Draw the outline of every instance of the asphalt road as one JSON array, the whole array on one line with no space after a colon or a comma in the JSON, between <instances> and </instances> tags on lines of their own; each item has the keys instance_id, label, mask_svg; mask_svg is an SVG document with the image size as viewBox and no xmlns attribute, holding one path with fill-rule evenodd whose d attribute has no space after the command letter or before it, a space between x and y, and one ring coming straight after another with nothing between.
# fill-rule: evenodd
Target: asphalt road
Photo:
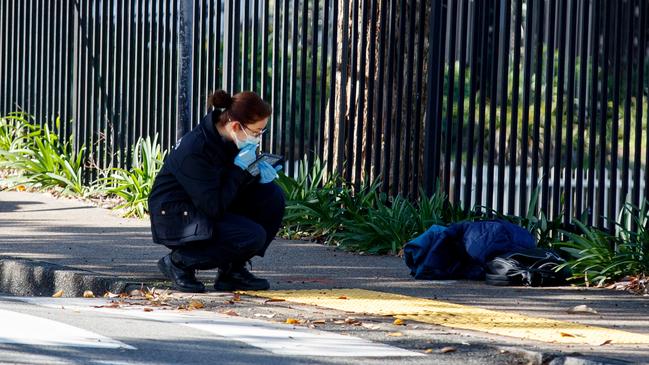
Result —
<instances>
[{"instance_id":1,"label":"asphalt road","mask_svg":"<svg viewBox=\"0 0 649 365\"><path fill-rule=\"evenodd\" d=\"M521 363L520 359L510 354L499 354L491 351L448 354L437 351L429 355L420 349L405 349L358 336L271 322L266 320L237 317L204 309L184 310L157 308L135 305L117 307L108 299L27 297L0 296L0 364L374 364L378 363L421 364L477 364L481 363L502 364Z\"/></svg>"}]
</instances>

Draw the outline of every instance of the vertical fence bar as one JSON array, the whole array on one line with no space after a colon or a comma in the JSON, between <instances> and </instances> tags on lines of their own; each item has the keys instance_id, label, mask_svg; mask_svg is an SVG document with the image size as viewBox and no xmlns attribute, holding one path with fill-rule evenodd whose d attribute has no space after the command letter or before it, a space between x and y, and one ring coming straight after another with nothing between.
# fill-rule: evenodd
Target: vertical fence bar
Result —
<instances>
[{"instance_id":1,"label":"vertical fence bar","mask_svg":"<svg viewBox=\"0 0 649 365\"><path fill-rule=\"evenodd\" d=\"M435 168L435 161L436 147L435 142L437 139L435 122L434 117L439 109L439 85L441 73L439 72L442 59L440 53L442 53L439 40L442 32L441 26L442 6L441 2L434 2L432 5L429 23L429 30L428 34L430 42L430 46L428 64L428 78L426 114L424 128L425 132L424 159L424 186L427 196L432 195L436 184L434 181L437 175Z\"/></svg>"},{"instance_id":2,"label":"vertical fence bar","mask_svg":"<svg viewBox=\"0 0 649 365\"><path fill-rule=\"evenodd\" d=\"M376 52L377 12L377 0L370 0L369 23L369 54L367 88L367 122L365 128L365 134L366 146L363 172L366 179L373 181L374 177L371 176L372 164L372 156L373 149L377 149L376 142L373 138L373 127L375 122L374 111L375 93L374 93L376 69ZM366 2L364 6L368 4ZM414 3L412 6L415 7ZM414 22L414 17L412 21Z\"/></svg>"},{"instance_id":3,"label":"vertical fence bar","mask_svg":"<svg viewBox=\"0 0 649 365\"><path fill-rule=\"evenodd\" d=\"M636 98L636 132L634 170L634 187L633 200L637 206L640 206L640 177L641 155L641 143L643 112L643 92L645 87L644 82L644 72L646 41L646 37L647 33L646 29L647 13L647 5L645 1L640 1L639 8L639 31L638 58L637 62L638 66L638 80ZM649 166L649 156L645 154L645 184L644 199L649 201L649 172L646 167ZM646 138L649 139L649 134L645 128ZM646 153L649 153L649 148L646 148ZM645 145L649 146L649 143Z\"/></svg>"},{"instance_id":4,"label":"vertical fence bar","mask_svg":"<svg viewBox=\"0 0 649 365\"><path fill-rule=\"evenodd\" d=\"M415 28L416 11L417 9L416 2L409 2L408 27L407 36L408 42L407 49L406 72L406 82L405 86L406 94L406 100L405 105L406 109L405 120L405 143L403 164L404 164L403 172L401 175L402 194L407 197L412 197L417 195L417 181L412 181L410 168L411 162L411 156L412 141L411 137L413 102L412 104L413 94L413 81L415 50L415 45L414 41L416 37ZM417 153L412 153L415 158L413 165L417 164ZM364 59L364 46L361 55L361 59ZM412 195L409 191L410 185L412 185ZM405 17L405 9L402 9L403 16ZM364 72L361 77L364 84ZM401 34L405 37L405 32ZM360 99L362 104L363 98Z\"/></svg>"},{"instance_id":5,"label":"vertical fence bar","mask_svg":"<svg viewBox=\"0 0 649 365\"><path fill-rule=\"evenodd\" d=\"M531 70L533 62L532 57L534 20L533 13L534 4L532 0L528 0L526 12L525 38L523 88L523 113L521 123L521 156L520 161L519 210L518 214L522 216L527 215L527 176L528 160L529 138L529 117L531 82Z\"/></svg>"},{"instance_id":6,"label":"vertical fence bar","mask_svg":"<svg viewBox=\"0 0 649 365\"><path fill-rule=\"evenodd\" d=\"M289 117L284 125L287 130L288 128L289 135L287 159L290 161L288 168L289 175L293 177L295 170L295 164L296 158L295 154L296 140L296 129L298 124L303 127L304 120L300 120L297 124L295 121L295 108L297 104L297 98L298 46L298 29L299 0L293 0L293 18L291 54L291 67L290 88Z\"/></svg>"},{"instance_id":7,"label":"vertical fence bar","mask_svg":"<svg viewBox=\"0 0 649 365\"><path fill-rule=\"evenodd\" d=\"M306 127L307 127L306 102L307 73L308 31L308 0L302 0L302 15L301 19L302 23L301 33L302 37L300 57L300 100L299 104L300 110L299 124L300 132L300 137L298 145L298 154L297 158L301 160L305 157ZM309 124L309 129L313 130L313 125ZM310 148L310 144L307 146Z\"/></svg>"},{"instance_id":8,"label":"vertical fence bar","mask_svg":"<svg viewBox=\"0 0 649 365\"><path fill-rule=\"evenodd\" d=\"M559 1L558 27L559 31L557 35L559 46L557 80L557 84L556 127L552 129L555 131L554 160L553 166L554 172L553 176L552 199L552 214L551 216L555 218L559 216L560 209L561 187L561 176L562 166L566 166L562 161L566 151L562 147L563 111L564 87L566 39L566 17L567 5L565 1ZM569 173L566 169L565 176L567 181L569 178ZM566 139L571 139L570 135L566 133ZM569 199L566 195L566 205L568 205ZM571 124L570 119L565 124ZM567 81L571 84L571 79Z\"/></svg>"},{"instance_id":9,"label":"vertical fence bar","mask_svg":"<svg viewBox=\"0 0 649 365\"><path fill-rule=\"evenodd\" d=\"M350 57L350 83L349 104L348 109L346 141L345 165L345 175L347 181L352 181L353 171L353 167L355 162L354 155L354 132L356 124L356 103L357 91L358 67L358 26L359 0L353 0L352 7L351 42L350 46L351 50ZM358 188L359 180L353 181ZM356 148L362 148L358 144ZM359 111L358 115L361 115Z\"/></svg>"},{"instance_id":10,"label":"vertical fence bar","mask_svg":"<svg viewBox=\"0 0 649 365\"><path fill-rule=\"evenodd\" d=\"M33 65L35 60L31 52L26 52L26 58L22 65L25 69L24 76L24 83L26 86L26 90L24 103L24 107L27 112L33 113L33 105L35 101L32 95L35 93L32 81L33 77ZM29 50L33 49L34 37L35 35L33 31L35 20L30 16L25 16L25 31L26 43L25 50ZM27 1L25 5L26 9L26 14L32 14L34 9L33 1ZM48 97L47 93L44 97Z\"/></svg>"},{"instance_id":11,"label":"vertical fence bar","mask_svg":"<svg viewBox=\"0 0 649 365\"><path fill-rule=\"evenodd\" d=\"M475 2L469 1L472 19L469 34L471 34L470 43L471 50L470 55L470 81L469 106L467 144L467 149L466 158L467 158L464 196L463 200L465 205L465 210L472 209L473 205L472 193L474 184L473 179L474 143L475 117L476 100L477 80L478 76L476 71L478 66L477 54L479 49L480 42L476 41L476 33L480 27L480 18L479 11L480 7Z\"/></svg>"},{"instance_id":12,"label":"vertical fence bar","mask_svg":"<svg viewBox=\"0 0 649 365\"><path fill-rule=\"evenodd\" d=\"M549 215L549 190L550 168L550 159L552 147L551 145L552 117L553 80L554 60L554 52L555 48L554 44L555 38L555 18L556 4L555 0L549 0L548 6L549 10L546 34L547 49L546 58L545 80L546 84L545 89L545 110L544 114L545 120L543 138L543 170L541 196L541 211Z\"/></svg>"},{"instance_id":13,"label":"vertical fence bar","mask_svg":"<svg viewBox=\"0 0 649 365\"><path fill-rule=\"evenodd\" d=\"M581 29L580 60L579 93L578 119L577 148L576 185L574 214L582 215L583 209L583 190L585 139L586 111L587 78L588 74L588 68L582 66L588 62L588 34L589 24L588 20L589 6L589 0L582 0L581 4L581 14L580 18L582 23Z\"/></svg>"},{"instance_id":14,"label":"vertical fence bar","mask_svg":"<svg viewBox=\"0 0 649 365\"><path fill-rule=\"evenodd\" d=\"M613 2L605 2L604 16L605 28L604 26L603 45L602 74L601 87L600 117L599 132L599 167L597 196L596 215L595 224L599 227L603 227L604 223L604 204L606 185L606 150L608 95L608 81L609 77L608 72L609 68L608 66L610 38L610 18L609 14L612 14L610 7Z\"/></svg>"},{"instance_id":15,"label":"vertical fence bar","mask_svg":"<svg viewBox=\"0 0 649 365\"><path fill-rule=\"evenodd\" d=\"M617 211L617 202L616 195L617 191L618 165L618 142L619 132L618 123L620 118L619 114L620 94L621 58L622 34L622 5L619 1L614 4L615 9L614 14L615 27L614 36L615 41L614 46L614 69L613 104L610 140L611 144L609 170L610 184L608 190L608 212L601 211L608 215L608 219L615 219ZM609 223L609 230L614 234L615 225Z\"/></svg>"},{"instance_id":16,"label":"vertical fence bar","mask_svg":"<svg viewBox=\"0 0 649 365\"><path fill-rule=\"evenodd\" d=\"M401 158L400 154L401 150L401 136L402 122L403 100L403 82L403 58L405 54L404 50L406 29L405 25L407 5L405 0L401 0L399 8L399 33L392 40L398 42L396 46L397 50L396 57L401 58L396 63L396 98L394 122L394 151L391 170L392 180L391 184L394 195L400 192L399 183ZM410 108L410 105L406 105L405 108ZM405 189L402 185L401 189Z\"/></svg>"},{"instance_id":17,"label":"vertical fence bar","mask_svg":"<svg viewBox=\"0 0 649 365\"><path fill-rule=\"evenodd\" d=\"M252 19L251 18L252 25L252 38L251 61L251 85L250 89L258 92L262 99L264 98L264 90L260 88L259 81L259 74L264 72L264 68L259 66L259 58L258 54L259 46L259 25L260 21L259 17L259 0L253 0ZM265 34L265 28L263 31Z\"/></svg>"},{"instance_id":18,"label":"vertical fence bar","mask_svg":"<svg viewBox=\"0 0 649 365\"><path fill-rule=\"evenodd\" d=\"M500 23L499 8L500 0L493 4L492 10L493 14L493 21L492 25L493 29L491 37L492 41L491 50L491 66L489 83L490 89L489 94L490 98L489 133L489 146L488 155L487 178L487 185L486 204L489 209L495 208L493 203L494 195L494 170L496 146L496 132L497 126L496 122L497 114L497 101L498 97L497 93L498 87L498 53L500 37Z\"/></svg>"},{"instance_id":19,"label":"vertical fence bar","mask_svg":"<svg viewBox=\"0 0 649 365\"><path fill-rule=\"evenodd\" d=\"M442 184L443 189L450 195L451 189L450 185L451 167L452 143L454 119L453 110L454 100L456 44L457 26L457 17L458 1L452 1L450 10L451 18L450 26L448 30L449 43L448 44L448 76L446 114L444 161ZM405 104L409 107L411 104L408 100ZM461 166L456 161L456 169ZM410 35L411 40L412 39L414 35ZM409 67L408 74L411 74ZM458 120L458 125L462 123ZM412 88L407 87L409 91Z\"/></svg>"},{"instance_id":20,"label":"vertical fence bar","mask_svg":"<svg viewBox=\"0 0 649 365\"><path fill-rule=\"evenodd\" d=\"M192 42L193 36L193 20L192 1L188 0L181 0L178 14L179 26L178 39L179 59L178 57L180 73L178 83L178 110L179 112L176 133L176 140L191 130L192 103L191 90L193 90L193 72L192 68L193 60Z\"/></svg>"},{"instance_id":21,"label":"vertical fence bar","mask_svg":"<svg viewBox=\"0 0 649 365\"><path fill-rule=\"evenodd\" d=\"M320 93L321 97L319 105L320 123L319 146L319 155L322 163L324 163L323 158L325 150L324 139L325 141L325 128L327 120L326 118L327 98L327 76L328 44L329 40L328 36L329 20L329 1L325 0L323 6L323 16L321 44L322 44L321 61L321 65L320 70L321 74L320 79ZM332 43L332 48L335 48L335 43ZM329 98L334 98L330 94Z\"/></svg>"},{"instance_id":22,"label":"vertical fence bar","mask_svg":"<svg viewBox=\"0 0 649 365\"><path fill-rule=\"evenodd\" d=\"M591 90L592 90L590 119L589 134L588 159L588 184L586 209L588 213L588 217L587 224L593 224L593 212L595 192L595 155L597 103L598 89L599 58L600 38L599 33L600 29L599 24L600 23L599 16L600 1L593 0L593 15L592 32L593 36L592 73Z\"/></svg>"},{"instance_id":23,"label":"vertical fence bar","mask_svg":"<svg viewBox=\"0 0 649 365\"><path fill-rule=\"evenodd\" d=\"M242 44L241 59L241 91L246 90L250 90L253 88L250 77L249 68L254 69L254 64L251 68L249 63L250 41L250 0L243 0L244 7L243 12L242 26L243 28ZM235 38L235 42L239 42L239 37Z\"/></svg>"},{"instance_id":24,"label":"vertical fence bar","mask_svg":"<svg viewBox=\"0 0 649 365\"><path fill-rule=\"evenodd\" d=\"M444 37L443 32L447 27L448 4L448 0L442 0L441 4L439 31L438 41L439 43L439 52L437 56L439 59L439 78L437 85L437 94L435 119L435 135L433 160L434 168L433 170L438 176L441 168L441 155L442 133L442 126L443 96L444 65L446 45L446 37ZM433 187L435 191L439 190L439 181L435 181ZM428 196L432 195L433 191L428 192Z\"/></svg>"},{"instance_id":25,"label":"vertical fence bar","mask_svg":"<svg viewBox=\"0 0 649 365\"><path fill-rule=\"evenodd\" d=\"M280 10L280 1L276 0L273 15L273 38L272 61L271 93L271 97L273 109L273 118L270 130L270 151L273 153L277 153L277 133L279 121L281 118L281 112L283 109L281 95L277 95L279 91L278 86L279 79L278 74L280 68L279 63L279 44Z\"/></svg>"},{"instance_id":26,"label":"vertical fence bar","mask_svg":"<svg viewBox=\"0 0 649 365\"><path fill-rule=\"evenodd\" d=\"M506 155L507 117L508 93L508 80L509 58L509 47L511 36L510 32L511 22L511 0L505 0L504 11L504 28L502 34L500 59L501 65L500 71L501 91L500 101L501 105L498 162L497 209L500 213L504 214L505 178L506 163L505 159ZM513 195L507 198L513 201ZM513 51L518 52L519 48Z\"/></svg>"},{"instance_id":27,"label":"vertical fence bar","mask_svg":"<svg viewBox=\"0 0 649 365\"><path fill-rule=\"evenodd\" d=\"M329 92L330 96L328 122L328 133L327 154L328 158L327 165L327 173L330 177L333 171L334 159L334 146L333 146L335 122L336 77L337 71L337 58L338 36L337 32L338 12L338 0L333 0L332 13L331 61L330 84L330 90Z\"/></svg>"},{"instance_id":28,"label":"vertical fence bar","mask_svg":"<svg viewBox=\"0 0 649 365\"><path fill-rule=\"evenodd\" d=\"M640 151L642 130L643 110L643 92L645 87L644 72L646 41L647 12L648 8L646 2L640 0L639 9L640 18L639 21L640 25L639 29L638 62L638 79L636 99L636 139L635 147L636 153L634 165L634 202L636 202L636 206L640 206L640 177L641 155ZM649 172L646 168L645 173L645 182L644 201L649 200ZM649 164L649 155L645 155L645 169ZM649 135L645 128L646 138L649 139ZM645 153L649 153L649 148L647 148Z\"/></svg>"},{"instance_id":29,"label":"vertical fence bar","mask_svg":"<svg viewBox=\"0 0 649 365\"><path fill-rule=\"evenodd\" d=\"M455 161L456 165L455 169L453 202L456 206L460 206L462 179L462 157L464 149L464 137L463 126L465 121L464 116L465 87L466 81L466 69L467 43L469 35L467 22L469 1L461 0L460 5L460 46L458 82L457 107L458 112L457 119L457 129L456 142ZM464 188L469 191L468 185ZM467 140L467 145L469 144Z\"/></svg>"},{"instance_id":30,"label":"vertical fence bar","mask_svg":"<svg viewBox=\"0 0 649 365\"><path fill-rule=\"evenodd\" d=\"M313 161L315 156L318 156L319 144L316 146L316 128L320 133L321 129L320 126L316 127L320 113L320 108L316 108L316 102L318 87L318 38L319 6L319 2L315 0L313 1L312 18L312 33L311 56L311 75L309 85L310 83L310 104L309 108L310 114L310 124L309 139L308 162L309 166L313 166ZM320 94L320 101L324 98L324 94ZM320 124L322 124L322 119L320 119ZM323 43L325 40L323 37Z\"/></svg>"},{"instance_id":31,"label":"vertical fence bar","mask_svg":"<svg viewBox=\"0 0 649 365\"><path fill-rule=\"evenodd\" d=\"M369 176L361 176L362 168L369 158L363 159L363 134L366 138L365 145L365 151L369 151L368 136L371 140L371 129L370 114L365 114L366 76L367 65L370 69L374 66L366 63L367 51L368 20L369 12L368 7L370 4L368 0L362 0L360 48L360 65L358 112L356 127L356 145L355 166L355 171L354 178L357 185L364 179L368 180ZM365 124L365 115L367 115L367 121Z\"/></svg>"},{"instance_id":32,"label":"vertical fence bar","mask_svg":"<svg viewBox=\"0 0 649 365\"><path fill-rule=\"evenodd\" d=\"M569 1L568 8L567 18L570 23L570 27L568 31L568 65L567 106L565 158L565 168L564 179L565 183L564 194L565 198L564 213L564 224L571 224L573 198L572 191L572 170L573 148L573 135L574 113L575 73L576 61L575 57L576 49L576 38L578 20L576 12L577 1ZM583 169L579 165L578 170ZM582 104L582 99L578 101Z\"/></svg>"},{"instance_id":33,"label":"vertical fence bar","mask_svg":"<svg viewBox=\"0 0 649 365\"><path fill-rule=\"evenodd\" d=\"M381 166L383 185L382 190L389 193L391 191L390 186L390 168L391 164L392 132L392 107L393 97L391 92L386 92L386 108L383 116L384 130L384 135L383 139L384 143L382 168ZM393 72L394 48L395 28L396 15L396 0L389 1L390 7L390 19L387 44L388 46L387 57L388 61L387 68L387 85L382 86L390 90L394 87L393 82L394 70Z\"/></svg>"},{"instance_id":34,"label":"vertical fence bar","mask_svg":"<svg viewBox=\"0 0 649 365\"><path fill-rule=\"evenodd\" d=\"M490 82L490 75L487 70L488 63L489 41L489 15L491 3L483 2L481 5L481 21L479 31L481 35L480 42L480 58L479 79L480 94L478 124L477 159L476 173L475 198L476 205L481 206L482 204L484 159L484 150L485 130L487 87Z\"/></svg>"},{"instance_id":35,"label":"vertical fence bar","mask_svg":"<svg viewBox=\"0 0 649 365\"><path fill-rule=\"evenodd\" d=\"M231 48L232 46L232 62L230 66L232 75L233 86L231 91L233 94L243 90L244 86L244 80L239 71L243 68L243 59L245 52L241 44L241 28L242 24L241 13L241 1L233 1L233 13L231 25L233 27ZM242 62L236 62L241 57Z\"/></svg>"},{"instance_id":36,"label":"vertical fence bar","mask_svg":"<svg viewBox=\"0 0 649 365\"><path fill-rule=\"evenodd\" d=\"M259 78L266 70L265 64L266 56L264 53L265 49L262 46L261 63L260 63L258 51L259 51L259 24L261 20L263 29L262 30L263 34L266 35L266 24L263 10L260 18L259 13L259 0L254 0L252 6L252 43L251 76L252 84L251 89L257 91L263 100L265 91L259 84ZM267 4L267 1L263 2Z\"/></svg>"},{"instance_id":37,"label":"vertical fence bar","mask_svg":"<svg viewBox=\"0 0 649 365\"><path fill-rule=\"evenodd\" d=\"M340 78L340 97L338 107L338 122L337 159L336 163L337 167L337 171L340 176L343 176L344 170L344 161L346 132L345 125L350 122L347 118L346 114L347 108L347 79L348 59L349 55L348 51L349 43L348 27L349 23L349 2L343 0L342 21L342 44L341 55Z\"/></svg>"},{"instance_id":38,"label":"vertical fence bar","mask_svg":"<svg viewBox=\"0 0 649 365\"><path fill-rule=\"evenodd\" d=\"M540 127L542 87L542 67L544 23L544 3L539 0L535 14L535 18L537 26L535 35L536 37L536 50L535 59L536 57L535 84L534 113L533 128L532 165L531 178L531 192L535 192L537 188L539 176L539 164L540 132Z\"/></svg>"},{"instance_id":39,"label":"vertical fence bar","mask_svg":"<svg viewBox=\"0 0 649 365\"><path fill-rule=\"evenodd\" d=\"M286 145L286 133L285 128L286 122L287 90L286 81L288 77L288 36L289 32L288 28L289 20L289 0L284 0L282 29L282 42L281 75L279 80L281 97L280 104L280 115L278 129L277 131L279 135L279 152L288 159L288 151ZM289 169L290 167L290 161L289 163Z\"/></svg>"},{"instance_id":40,"label":"vertical fence bar","mask_svg":"<svg viewBox=\"0 0 649 365\"><path fill-rule=\"evenodd\" d=\"M512 104L511 108L510 147L509 153L510 163L509 167L508 206L507 211L509 215L515 215L516 179L517 158L518 150L517 146L518 136L518 117L520 70L521 43L522 11L522 0L514 0L515 4L514 39L513 58ZM521 140L521 147L525 146L525 141ZM529 38L526 33L525 39ZM523 164L521 161L521 168L523 168ZM527 88L524 84L523 89ZM526 56L525 62L528 60ZM525 183L521 180L521 184Z\"/></svg>"},{"instance_id":41,"label":"vertical fence bar","mask_svg":"<svg viewBox=\"0 0 649 365\"><path fill-rule=\"evenodd\" d=\"M417 190L414 191L416 197L419 194L421 185L420 166L421 157L419 157L421 153L421 147L422 105L424 101L424 85L423 87L424 75L424 41L426 33L425 21L426 17L426 1L420 1L418 15L417 46L416 54L417 60L415 98L415 102L413 148L414 153L413 164L412 181Z\"/></svg>"},{"instance_id":42,"label":"vertical fence bar","mask_svg":"<svg viewBox=\"0 0 649 365\"><path fill-rule=\"evenodd\" d=\"M261 30L262 28L261 62L260 87L262 98L267 101L270 96L270 94L267 89L268 88L267 81L268 77L267 73L268 67L268 47L269 25L269 1L262 1L262 23ZM275 27L276 23L272 25Z\"/></svg>"},{"instance_id":43,"label":"vertical fence bar","mask_svg":"<svg viewBox=\"0 0 649 365\"><path fill-rule=\"evenodd\" d=\"M387 10L387 6L385 2L380 2L377 6L377 10L380 14L379 21L380 25L378 39L378 73L376 83L376 116L374 120L375 125L374 142L377 146L382 146L383 108L383 100L385 65L385 46ZM373 168L372 175L375 180L382 174L381 168L381 156L382 148L376 147L374 153L372 167ZM420 15L423 20L425 17L425 11ZM383 181L386 178L382 176ZM421 31L423 33L423 25Z\"/></svg>"},{"instance_id":44,"label":"vertical fence bar","mask_svg":"<svg viewBox=\"0 0 649 365\"><path fill-rule=\"evenodd\" d=\"M625 94L624 117L624 127L623 136L625 143L623 143L623 154L622 183L620 197L624 203L634 201L628 197L629 190L630 166L631 123L631 103L633 95L633 62L634 30L635 20L634 11L636 7L635 1L629 1L628 14L628 18L626 58L626 73Z\"/></svg>"}]
</instances>

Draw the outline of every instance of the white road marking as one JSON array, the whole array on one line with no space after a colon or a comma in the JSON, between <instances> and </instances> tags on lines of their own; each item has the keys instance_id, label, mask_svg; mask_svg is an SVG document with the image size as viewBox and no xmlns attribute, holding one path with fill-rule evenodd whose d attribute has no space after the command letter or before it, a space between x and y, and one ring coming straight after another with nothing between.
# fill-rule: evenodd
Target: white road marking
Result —
<instances>
[{"instance_id":1,"label":"white road marking","mask_svg":"<svg viewBox=\"0 0 649 365\"><path fill-rule=\"evenodd\" d=\"M135 350L136 348L131 346L104 336L76 327L49 319L12 311L1 309L0 310L0 343L15 344L23 344L41 346L57 346L70 347L128 349Z\"/></svg>"},{"instance_id":2,"label":"white road marking","mask_svg":"<svg viewBox=\"0 0 649 365\"><path fill-rule=\"evenodd\" d=\"M52 308L59 308L63 306L67 309L90 311L99 311L107 313L117 313L149 320L178 324L201 330L218 336L237 341L281 355L323 356L332 357L344 356L349 357L385 357L424 356L423 354L355 337L317 330L239 317L234 317L219 313L204 311L183 312L168 310L155 310L151 312L143 312L141 307L101 308L95 307L107 304L111 301L102 298L88 299L77 298L11 297L12 299Z\"/></svg>"}]
</instances>

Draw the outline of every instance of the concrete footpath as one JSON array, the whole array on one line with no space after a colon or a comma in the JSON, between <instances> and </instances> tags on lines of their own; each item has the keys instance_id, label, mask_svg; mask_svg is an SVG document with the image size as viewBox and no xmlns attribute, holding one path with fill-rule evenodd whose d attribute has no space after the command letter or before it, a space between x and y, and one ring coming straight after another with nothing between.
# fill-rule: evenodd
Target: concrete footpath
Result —
<instances>
[{"instance_id":1,"label":"concrete footpath","mask_svg":"<svg viewBox=\"0 0 649 365\"><path fill-rule=\"evenodd\" d=\"M49 296L62 289L66 296L80 296L86 289L99 294L106 291L119 292L142 285L161 287L167 285L154 263L169 250L152 243L148 220L122 219L109 210L93 207L75 200L53 198L49 194L8 191L0 192L0 291L16 295ZM478 282L456 281L415 281L409 276L407 267L400 258L351 254L313 243L277 239L271 246L265 258L254 258L252 268L256 274L270 279L272 289L287 290L353 288L399 294L448 302L504 312L579 323L649 335L649 298L618 291L569 287L553 288L494 287ZM499 343L546 353L565 354L561 363L590 363L583 359L592 358L592 363L649 363L649 351L646 345L628 345L602 344L594 346L571 346L498 338ZM575 314L567 311L577 305L586 305L598 314ZM198 275L210 288L215 272L204 271ZM480 333L468 331L470 335L481 337ZM536 363L549 363L546 358ZM452 329L457 334L463 331Z\"/></svg>"}]
</instances>

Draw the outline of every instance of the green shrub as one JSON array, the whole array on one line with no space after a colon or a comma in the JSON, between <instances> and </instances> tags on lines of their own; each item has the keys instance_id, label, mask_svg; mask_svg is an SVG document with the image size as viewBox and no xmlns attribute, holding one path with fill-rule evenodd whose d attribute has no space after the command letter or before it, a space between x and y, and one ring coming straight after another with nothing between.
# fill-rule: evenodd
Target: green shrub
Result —
<instances>
[{"instance_id":1,"label":"green shrub","mask_svg":"<svg viewBox=\"0 0 649 365\"><path fill-rule=\"evenodd\" d=\"M99 181L104 185L102 190L109 194L113 194L121 198L125 201L114 208L115 209L123 210L124 217L144 217L148 212L148 197L152 187L155 178L162 166L166 153L157 142L157 134L152 141L150 137L143 139L139 139L133 149L131 165L131 169L127 170L122 168L113 168L108 171L108 175Z\"/></svg>"},{"instance_id":2,"label":"green shrub","mask_svg":"<svg viewBox=\"0 0 649 365\"><path fill-rule=\"evenodd\" d=\"M337 229L342 211L338 201L339 197L337 184L340 180L336 174L325 182L325 165L316 158L310 172L307 168L306 159L299 163L297 179L291 178L282 173L279 174L278 184L284 191L287 203L281 235L290 238L298 238L306 236L316 240L325 238L328 234Z\"/></svg>"},{"instance_id":3,"label":"green shrub","mask_svg":"<svg viewBox=\"0 0 649 365\"><path fill-rule=\"evenodd\" d=\"M615 233L612 233L589 227L578 221L574 222L583 233L579 234L563 231L561 232L569 239L564 242L555 242L554 246L566 252L571 258L565 266L569 267L573 272L573 279L582 280L585 285L602 285L613 280L629 275L649 275L649 218L648 203L646 202L639 208L627 203L622 209L618 220L615 224Z\"/></svg>"},{"instance_id":4,"label":"green shrub","mask_svg":"<svg viewBox=\"0 0 649 365\"><path fill-rule=\"evenodd\" d=\"M18 170L21 174L12 178L12 184L25 184L44 189L58 188L63 193L85 196L89 189L83 184L83 156L85 148L81 147L77 153L73 147L73 136L63 143L56 134L51 132L47 124L42 128L30 124L23 120L15 119L18 124L18 131L14 132L13 136L22 136L15 139L11 149L2 152L4 160L0 163L3 167ZM56 126L60 126L60 119L56 118Z\"/></svg>"}]
</instances>

